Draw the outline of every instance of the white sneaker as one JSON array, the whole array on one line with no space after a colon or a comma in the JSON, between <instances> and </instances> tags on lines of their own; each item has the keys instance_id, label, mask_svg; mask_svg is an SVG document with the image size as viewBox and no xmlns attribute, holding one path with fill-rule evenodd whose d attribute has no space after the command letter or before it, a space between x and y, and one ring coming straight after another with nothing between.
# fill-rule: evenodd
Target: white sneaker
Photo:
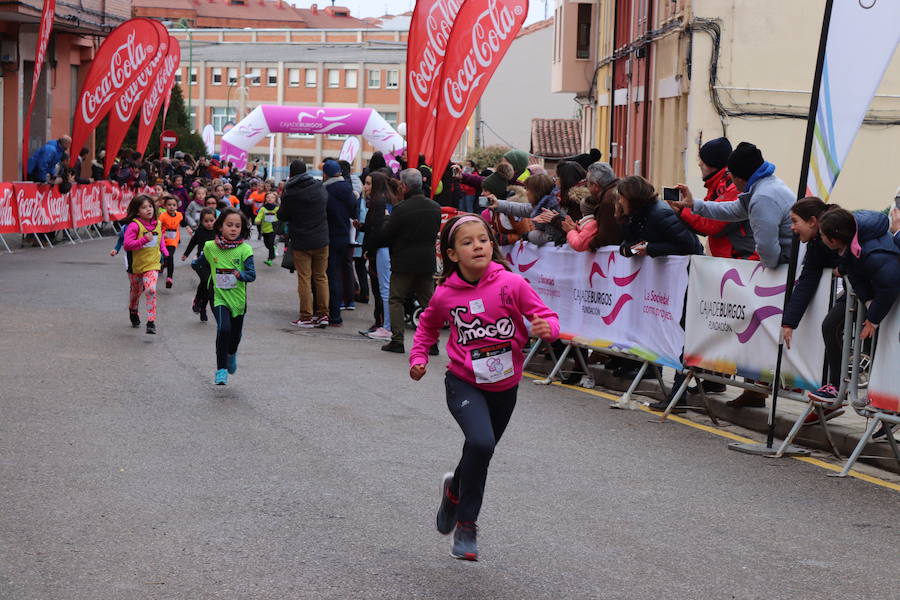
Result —
<instances>
[{"instance_id":1,"label":"white sneaker","mask_svg":"<svg viewBox=\"0 0 900 600\"><path fill-rule=\"evenodd\" d=\"M392 337L391 331L384 328L384 327L380 327L366 336L372 339L382 341L390 341Z\"/></svg>"}]
</instances>

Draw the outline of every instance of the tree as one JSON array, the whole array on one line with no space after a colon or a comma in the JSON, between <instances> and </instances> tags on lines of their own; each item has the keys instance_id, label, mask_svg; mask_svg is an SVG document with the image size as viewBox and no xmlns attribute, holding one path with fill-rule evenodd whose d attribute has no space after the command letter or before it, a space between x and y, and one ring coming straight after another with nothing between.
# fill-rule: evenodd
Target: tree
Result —
<instances>
[{"instance_id":1,"label":"tree","mask_svg":"<svg viewBox=\"0 0 900 600\"><path fill-rule=\"evenodd\" d=\"M510 150L510 148L502 145L493 145L475 149L468 154L467 159L474 161L479 169L491 168L492 169L497 165L504 154Z\"/></svg>"},{"instance_id":2,"label":"tree","mask_svg":"<svg viewBox=\"0 0 900 600\"><path fill-rule=\"evenodd\" d=\"M172 90L169 110L166 119L166 128L175 131L179 139L177 150L190 154L195 158L207 155L206 148L200 135L190 131L189 124L182 93L180 86L175 85ZM160 110L145 153L145 157L151 157L158 156L160 148L159 139L163 129L162 116L163 111ZM136 148L140 119L139 114L130 126L121 148ZM101 148L105 146L108 124L108 120L104 119L96 130L97 147Z\"/></svg>"}]
</instances>

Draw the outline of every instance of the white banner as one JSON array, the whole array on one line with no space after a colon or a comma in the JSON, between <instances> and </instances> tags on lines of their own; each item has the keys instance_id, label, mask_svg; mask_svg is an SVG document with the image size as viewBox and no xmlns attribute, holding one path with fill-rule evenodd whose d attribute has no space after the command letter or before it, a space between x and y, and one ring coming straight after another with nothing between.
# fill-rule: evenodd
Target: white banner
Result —
<instances>
[{"instance_id":1,"label":"white banner","mask_svg":"<svg viewBox=\"0 0 900 600\"><path fill-rule=\"evenodd\" d=\"M576 252L567 247L536 246L522 242L501 249L515 271L526 278L548 306L559 314L562 336L584 345L618 349L665 366L681 369L680 358L684 344L684 331L680 324L686 291L689 257L677 256L654 258L625 258L618 254L618 248L604 248L594 252Z\"/></svg>"},{"instance_id":2,"label":"white banner","mask_svg":"<svg viewBox=\"0 0 900 600\"><path fill-rule=\"evenodd\" d=\"M784 299L787 264L775 269L767 269L760 262L700 256L692 256L686 315L685 365L769 382L773 382ZM785 346L781 375L785 386L814 390L820 387L824 360L824 344L821 334L821 324L829 309L831 275L824 271L818 289L793 337L790 351Z\"/></svg>"},{"instance_id":3,"label":"white banner","mask_svg":"<svg viewBox=\"0 0 900 600\"><path fill-rule=\"evenodd\" d=\"M900 385L895 378L897 369L900 364L900 301L896 301L892 309L879 325L879 335L868 388L868 398L873 406L886 410L900 412Z\"/></svg>"},{"instance_id":4,"label":"white banner","mask_svg":"<svg viewBox=\"0 0 900 600\"><path fill-rule=\"evenodd\" d=\"M808 179L809 192L827 202L869 106L900 40L900 0L834 0L830 22L815 127L815 135Z\"/></svg>"}]
</instances>

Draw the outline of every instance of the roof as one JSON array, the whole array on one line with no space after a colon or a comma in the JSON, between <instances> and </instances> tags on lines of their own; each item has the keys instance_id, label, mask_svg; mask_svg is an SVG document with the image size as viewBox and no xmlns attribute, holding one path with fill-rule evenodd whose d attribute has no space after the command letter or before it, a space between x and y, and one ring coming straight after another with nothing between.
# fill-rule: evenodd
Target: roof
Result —
<instances>
[{"instance_id":1,"label":"roof","mask_svg":"<svg viewBox=\"0 0 900 600\"><path fill-rule=\"evenodd\" d=\"M532 120L531 133L531 154L547 158L561 158L581 153L581 122L577 119L546 119L536 118Z\"/></svg>"},{"instance_id":2,"label":"roof","mask_svg":"<svg viewBox=\"0 0 900 600\"><path fill-rule=\"evenodd\" d=\"M394 64L406 64L406 45L394 43L374 44L336 44L272 43L225 43L209 44L194 43L193 56L194 61L223 61L273 62L277 61L296 62L352 63L356 62ZM183 41L182 54L186 51Z\"/></svg>"},{"instance_id":3,"label":"roof","mask_svg":"<svg viewBox=\"0 0 900 600\"><path fill-rule=\"evenodd\" d=\"M204 22L217 24L223 19L235 21L235 27L244 27L248 21L258 23L262 26L266 23L276 23L304 28L329 29L352 28L356 29L372 27L367 21L350 16L349 8L338 6L329 6L318 8L297 8L285 0L240 0L240 5L233 0L156 0L132 0L131 4L137 14L163 19L170 18L172 11L186 11L192 13L195 26L204 27Z\"/></svg>"},{"instance_id":4,"label":"roof","mask_svg":"<svg viewBox=\"0 0 900 600\"><path fill-rule=\"evenodd\" d=\"M554 16L549 18L541 21L539 21L521 29L516 38L522 37L543 29L554 26Z\"/></svg>"}]
</instances>

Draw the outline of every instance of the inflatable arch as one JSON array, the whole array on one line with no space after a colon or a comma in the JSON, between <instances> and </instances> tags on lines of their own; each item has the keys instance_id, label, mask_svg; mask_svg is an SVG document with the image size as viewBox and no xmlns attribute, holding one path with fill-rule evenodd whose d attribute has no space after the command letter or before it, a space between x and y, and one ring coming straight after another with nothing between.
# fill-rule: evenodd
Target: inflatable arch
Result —
<instances>
[{"instance_id":1,"label":"inflatable arch","mask_svg":"<svg viewBox=\"0 0 900 600\"><path fill-rule=\"evenodd\" d=\"M397 168L394 158L406 145L405 140L379 113L370 108L348 108L259 105L222 137L220 151L222 160L232 162L238 170L246 167L249 150L271 133L336 134L361 135L377 150L383 153L388 164Z\"/></svg>"}]
</instances>

